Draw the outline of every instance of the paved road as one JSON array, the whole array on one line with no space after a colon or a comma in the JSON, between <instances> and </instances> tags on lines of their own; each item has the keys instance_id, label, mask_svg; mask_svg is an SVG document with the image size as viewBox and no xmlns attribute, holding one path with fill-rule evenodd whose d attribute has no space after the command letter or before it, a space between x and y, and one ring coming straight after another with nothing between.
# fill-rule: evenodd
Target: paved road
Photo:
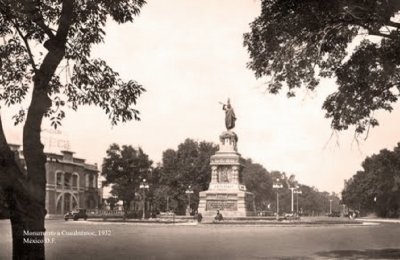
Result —
<instances>
[{"instance_id":1,"label":"paved road","mask_svg":"<svg viewBox=\"0 0 400 260\"><path fill-rule=\"evenodd\" d=\"M400 259L400 224L387 223L371 225L350 225L272 227L268 226L206 225L169 225L109 223L97 222L51 220L47 222L47 232L55 232L47 238L52 238L46 246L46 253L47 259L169 259L333 259L337 258L354 259ZM11 238L9 222L4 220L0 220L0 259L11 259Z\"/></svg>"}]
</instances>

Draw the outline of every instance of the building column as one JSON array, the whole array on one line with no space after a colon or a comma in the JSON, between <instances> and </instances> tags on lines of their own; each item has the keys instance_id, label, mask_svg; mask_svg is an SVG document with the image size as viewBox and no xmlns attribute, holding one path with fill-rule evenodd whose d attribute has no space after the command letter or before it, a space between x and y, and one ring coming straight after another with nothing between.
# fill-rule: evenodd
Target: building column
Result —
<instances>
[{"instance_id":1,"label":"building column","mask_svg":"<svg viewBox=\"0 0 400 260\"><path fill-rule=\"evenodd\" d=\"M211 180L211 183L216 183L218 178L217 177L217 173L218 175L217 170L217 166L212 166L211 169L212 169L212 173L211 178L212 176Z\"/></svg>"}]
</instances>

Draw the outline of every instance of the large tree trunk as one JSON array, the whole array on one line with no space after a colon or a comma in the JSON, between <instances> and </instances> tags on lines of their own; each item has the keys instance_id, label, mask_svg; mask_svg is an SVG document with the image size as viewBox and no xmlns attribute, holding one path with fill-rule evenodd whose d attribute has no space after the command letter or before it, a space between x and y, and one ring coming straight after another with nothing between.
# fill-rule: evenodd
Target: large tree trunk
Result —
<instances>
[{"instance_id":1,"label":"large tree trunk","mask_svg":"<svg viewBox=\"0 0 400 260\"><path fill-rule=\"evenodd\" d=\"M46 183L45 172L45 156L43 152L43 145L40 144L40 125L37 137L27 137L30 139L24 147L29 147L27 152L25 152L25 158L29 175L22 169L15 154L11 150L6 140L0 119L0 184L5 192L7 203L9 206L12 231L13 245L13 259L45 259L44 244L44 234L45 229L44 222L46 212L45 207L45 187ZM43 102L40 106L49 106L50 100ZM32 124L31 120L27 120L27 124ZM32 147L37 144L37 149ZM24 130L24 140L26 130ZM38 117L36 113L34 117ZM27 132L31 132L30 128ZM32 99L37 101L37 98Z\"/></svg>"},{"instance_id":2,"label":"large tree trunk","mask_svg":"<svg viewBox=\"0 0 400 260\"><path fill-rule=\"evenodd\" d=\"M45 207L46 187L46 168L45 170L46 157L44 153L44 147L40 139L42 119L51 106L51 100L49 96L50 90L49 84L65 54L65 48L68 32L72 22L73 8L74 0L63 0L62 8L57 33L51 37L44 45L48 51L39 69L35 71L33 79L33 90L32 97L23 131L23 147L24 157L26 164L26 174L19 168L13 153L8 146L0 121L0 184L4 189L6 193L6 198L10 208L10 218L12 227L13 247L13 259L45 259L45 253L44 248L45 240L44 234L45 230L45 219L46 211Z\"/></svg>"},{"instance_id":3,"label":"large tree trunk","mask_svg":"<svg viewBox=\"0 0 400 260\"><path fill-rule=\"evenodd\" d=\"M24 243L24 239L32 239L33 242L43 238L43 236L38 236L34 235L30 236L24 236L24 232L32 228L37 221L37 207L39 200L36 193L33 192L34 188L28 181L20 166L21 166L18 162L19 158L11 150L6 141L0 118L0 184L4 190L7 202L10 212L10 219L12 228L13 248L13 259L43 259L44 253L43 243L36 244L32 243Z\"/></svg>"},{"instance_id":4,"label":"large tree trunk","mask_svg":"<svg viewBox=\"0 0 400 260\"><path fill-rule=\"evenodd\" d=\"M45 114L51 106L51 101L48 95L48 85L64 55L64 48L54 48L46 56L39 71L36 74L34 78L34 89L32 95L32 100L28 110L27 117L23 131L23 149L27 172L26 176L20 171L11 151L7 158L13 158L13 160L8 160L6 167L11 176L18 176L10 178L8 185L2 185L6 191L7 202L10 206L10 218L12 227L13 247L13 259L45 259L45 239L44 235L45 229L45 218L46 212L45 205L46 171L45 167L46 159L40 137L42 120ZM4 142L8 147L5 137Z\"/></svg>"},{"instance_id":5,"label":"large tree trunk","mask_svg":"<svg viewBox=\"0 0 400 260\"><path fill-rule=\"evenodd\" d=\"M14 259L45 259L44 245L45 239L44 235L45 229L45 220L46 210L45 206L46 190L46 170L45 166L46 160L46 156L44 153L44 147L40 139L42 120L45 114L51 106L51 101L47 93L48 85L57 67L63 58L64 52L63 50L58 49L52 52L49 52L44 61L39 72L35 75L34 82L34 88L31 101L23 131L23 150L28 174L26 179L30 185L32 194L35 199L34 202L28 205L27 209L32 217L28 217L24 214L15 216L11 215L11 221L16 223L16 225L12 224L13 228L13 255ZM25 232L29 232L28 238L32 239L33 243L26 243L27 236ZM22 199L17 197L17 201L21 201L26 202Z\"/></svg>"},{"instance_id":6,"label":"large tree trunk","mask_svg":"<svg viewBox=\"0 0 400 260\"><path fill-rule=\"evenodd\" d=\"M31 103L29 107L26 120L23 131L23 148L24 156L28 173L28 181L31 185L33 194L36 199L35 204L31 204L31 210L35 218L22 219L24 231L29 231L38 234L33 237L41 243L29 244L22 242L23 254L13 249L13 259L45 259L44 243L45 239L43 233L45 230L45 219L46 211L45 207L46 189L46 170L45 165L46 161L46 157L44 153L44 147L40 140L41 130L41 126L43 118L51 106L51 100L49 97L49 83L54 75L65 54L65 47L67 34L72 20L72 16L73 0L64 0L63 7L61 14L59 28L55 38L48 41L46 45L49 51L43 61L39 69L34 76L34 86ZM20 242L20 236L16 237Z\"/></svg>"},{"instance_id":7,"label":"large tree trunk","mask_svg":"<svg viewBox=\"0 0 400 260\"><path fill-rule=\"evenodd\" d=\"M14 259L45 259L44 240L46 207L45 203L46 193L46 168L45 170L46 157L43 151L44 147L40 140L41 126L42 120L45 114L51 105L51 101L47 95L45 88L40 87L40 80L36 80L31 103L28 112L27 119L24 126L23 139L23 149L25 161L28 173L27 180L31 187L32 194L36 200L28 206L29 214L34 216L30 218L23 214L22 218L16 216L14 220L19 223L19 228L23 226L22 235L22 246L20 236L16 237L18 242L14 242L14 246L18 243L17 250L13 249L13 255ZM24 241L28 238L32 239L32 243ZM19 236L22 229L17 229ZM24 234L24 232L30 232L29 235ZM13 241L16 239L13 234Z\"/></svg>"}]
</instances>

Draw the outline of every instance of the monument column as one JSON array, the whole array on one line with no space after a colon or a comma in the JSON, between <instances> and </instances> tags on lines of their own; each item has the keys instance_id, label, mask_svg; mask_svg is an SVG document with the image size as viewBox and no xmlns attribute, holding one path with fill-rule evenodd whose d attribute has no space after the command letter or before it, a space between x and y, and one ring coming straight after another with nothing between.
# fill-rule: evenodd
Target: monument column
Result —
<instances>
[{"instance_id":1,"label":"monument column","mask_svg":"<svg viewBox=\"0 0 400 260\"><path fill-rule=\"evenodd\" d=\"M217 166L212 166L211 169L211 183L216 183L218 178L217 175Z\"/></svg>"},{"instance_id":2,"label":"monument column","mask_svg":"<svg viewBox=\"0 0 400 260\"><path fill-rule=\"evenodd\" d=\"M200 192L200 199L198 212L205 216L215 216L218 209L224 217L242 217L255 215L254 199L254 195L246 190L246 186L241 183L241 175L244 164L244 160L238 152L237 144L238 140L236 133L232 131L235 125L236 117L228 99L227 105L223 104L223 108L225 111L225 124L227 130L222 132L219 138L220 140L219 150L210 158L211 172L211 181L208 190Z\"/></svg>"}]
</instances>

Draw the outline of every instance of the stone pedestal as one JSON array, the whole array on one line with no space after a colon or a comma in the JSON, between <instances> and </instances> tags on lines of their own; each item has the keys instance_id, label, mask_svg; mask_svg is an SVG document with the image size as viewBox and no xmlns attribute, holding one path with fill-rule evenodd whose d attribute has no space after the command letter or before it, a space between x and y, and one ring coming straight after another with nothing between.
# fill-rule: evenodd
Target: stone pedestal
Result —
<instances>
[{"instance_id":1,"label":"stone pedestal","mask_svg":"<svg viewBox=\"0 0 400 260\"><path fill-rule=\"evenodd\" d=\"M219 150L215 155L211 156L210 164L212 169L211 174L211 181L207 191L200 192L200 199L198 211L200 213L204 216L215 216L218 209L224 217L242 217L255 215L254 195L251 193L246 191L246 187L242 183L242 171L244 163L243 159L237 150L237 145L238 139L236 134L232 131L225 131L220 136L220 145Z\"/></svg>"}]
</instances>

